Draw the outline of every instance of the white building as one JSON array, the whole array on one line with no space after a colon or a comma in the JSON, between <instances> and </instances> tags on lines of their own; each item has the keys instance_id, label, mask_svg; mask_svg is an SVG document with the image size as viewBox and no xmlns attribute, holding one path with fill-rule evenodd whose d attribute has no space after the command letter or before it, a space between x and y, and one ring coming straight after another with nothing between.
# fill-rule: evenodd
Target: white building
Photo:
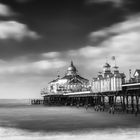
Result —
<instances>
[{"instance_id":1,"label":"white building","mask_svg":"<svg viewBox=\"0 0 140 140\"><path fill-rule=\"evenodd\" d=\"M59 75L55 80L54 80L50 82L49 83L47 88L48 93L58 94L71 92L85 91L89 90L89 80L88 80L84 78L79 75L77 70L72 61L71 62L71 63L66 72L65 76L61 78L60 77Z\"/></svg>"},{"instance_id":2,"label":"white building","mask_svg":"<svg viewBox=\"0 0 140 140\"><path fill-rule=\"evenodd\" d=\"M111 72L111 66L107 63L105 63L104 67L103 65L103 70L102 75L100 72L99 75L98 74L97 78L93 78L92 84L91 85L91 89L93 93L111 92L119 91L122 90L122 84L124 80L125 76L124 73L120 73L117 66L113 67L114 71L113 69L113 72Z\"/></svg>"}]
</instances>

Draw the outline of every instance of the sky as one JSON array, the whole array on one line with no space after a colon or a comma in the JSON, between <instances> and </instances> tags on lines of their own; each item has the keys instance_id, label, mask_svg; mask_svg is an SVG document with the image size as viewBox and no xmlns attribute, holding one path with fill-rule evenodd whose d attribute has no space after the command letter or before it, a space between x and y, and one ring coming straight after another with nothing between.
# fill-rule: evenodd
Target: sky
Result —
<instances>
[{"instance_id":1,"label":"sky","mask_svg":"<svg viewBox=\"0 0 140 140\"><path fill-rule=\"evenodd\" d=\"M48 82L56 78L58 74L63 77L72 59L78 70L80 75L90 80L94 77L96 77L98 72L101 71L103 66L106 61L114 67L114 63L111 57L115 56L117 65L119 66L121 72L124 72L127 76L130 68L132 71L132 75L135 69L140 69L140 26L140 7L139 0L0 0L0 98L41 98L40 91L43 87L47 87Z\"/></svg>"}]
</instances>

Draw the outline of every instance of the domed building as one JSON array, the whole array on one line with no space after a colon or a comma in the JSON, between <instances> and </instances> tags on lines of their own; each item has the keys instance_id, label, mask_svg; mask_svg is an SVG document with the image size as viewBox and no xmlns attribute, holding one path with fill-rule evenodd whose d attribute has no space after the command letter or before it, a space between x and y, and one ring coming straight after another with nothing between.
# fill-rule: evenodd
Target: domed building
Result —
<instances>
[{"instance_id":1,"label":"domed building","mask_svg":"<svg viewBox=\"0 0 140 140\"><path fill-rule=\"evenodd\" d=\"M50 82L49 81L48 88L48 92L51 93L57 93L55 94L63 93L74 92L85 91L89 90L89 80L84 78L79 75L77 70L73 63L73 61L71 61L70 65L67 70L65 75L61 78L59 77L54 80Z\"/></svg>"},{"instance_id":2,"label":"domed building","mask_svg":"<svg viewBox=\"0 0 140 140\"><path fill-rule=\"evenodd\" d=\"M106 62L104 66L103 67L103 71L104 77L111 77L112 75L111 71L111 67L109 63Z\"/></svg>"},{"instance_id":3,"label":"domed building","mask_svg":"<svg viewBox=\"0 0 140 140\"><path fill-rule=\"evenodd\" d=\"M113 71L111 71L111 67L109 63L105 63L105 65L103 67L103 71L102 73L100 72L97 77L98 78L93 78L91 87L92 91L92 92L97 93L109 92L113 92L120 91L122 88L122 86L121 86L124 81L125 81L125 77L124 73L120 73L118 69L118 68L120 68L115 65L113 68Z\"/></svg>"}]
</instances>

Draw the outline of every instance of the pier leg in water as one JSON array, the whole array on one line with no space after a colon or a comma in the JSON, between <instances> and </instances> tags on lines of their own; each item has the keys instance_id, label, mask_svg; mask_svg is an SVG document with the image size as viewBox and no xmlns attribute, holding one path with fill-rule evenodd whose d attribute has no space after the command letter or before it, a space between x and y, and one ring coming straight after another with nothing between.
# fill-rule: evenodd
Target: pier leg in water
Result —
<instances>
[{"instance_id":1,"label":"pier leg in water","mask_svg":"<svg viewBox=\"0 0 140 140\"><path fill-rule=\"evenodd\" d=\"M126 111L128 114L128 95L126 95Z\"/></svg>"},{"instance_id":2,"label":"pier leg in water","mask_svg":"<svg viewBox=\"0 0 140 140\"><path fill-rule=\"evenodd\" d=\"M137 94L136 98L137 110L139 113L139 96Z\"/></svg>"},{"instance_id":3,"label":"pier leg in water","mask_svg":"<svg viewBox=\"0 0 140 140\"><path fill-rule=\"evenodd\" d=\"M123 97L123 113L126 109L125 98L125 95L121 96Z\"/></svg>"},{"instance_id":4,"label":"pier leg in water","mask_svg":"<svg viewBox=\"0 0 140 140\"><path fill-rule=\"evenodd\" d=\"M80 100L78 96L77 98L77 102L76 107L79 108L79 104Z\"/></svg>"},{"instance_id":5,"label":"pier leg in water","mask_svg":"<svg viewBox=\"0 0 140 140\"><path fill-rule=\"evenodd\" d=\"M115 95L114 98L114 112L115 114L117 103L116 104L117 101L117 95Z\"/></svg>"},{"instance_id":6,"label":"pier leg in water","mask_svg":"<svg viewBox=\"0 0 140 140\"><path fill-rule=\"evenodd\" d=\"M121 106L121 112L123 109L123 103L122 96L120 94L120 98Z\"/></svg>"},{"instance_id":7,"label":"pier leg in water","mask_svg":"<svg viewBox=\"0 0 140 140\"><path fill-rule=\"evenodd\" d=\"M131 113L134 113L134 99L132 94L131 99L131 106L132 108Z\"/></svg>"},{"instance_id":8,"label":"pier leg in water","mask_svg":"<svg viewBox=\"0 0 140 140\"><path fill-rule=\"evenodd\" d=\"M88 108L88 97L85 97L85 107L87 111Z\"/></svg>"},{"instance_id":9,"label":"pier leg in water","mask_svg":"<svg viewBox=\"0 0 140 140\"><path fill-rule=\"evenodd\" d=\"M105 98L106 97L102 96L102 102L101 100L102 104L101 102L102 106L102 111L104 111L105 103Z\"/></svg>"},{"instance_id":10,"label":"pier leg in water","mask_svg":"<svg viewBox=\"0 0 140 140\"><path fill-rule=\"evenodd\" d=\"M135 96L136 100L136 106L135 115L136 117L139 111L139 96L137 95L137 91Z\"/></svg>"}]
</instances>

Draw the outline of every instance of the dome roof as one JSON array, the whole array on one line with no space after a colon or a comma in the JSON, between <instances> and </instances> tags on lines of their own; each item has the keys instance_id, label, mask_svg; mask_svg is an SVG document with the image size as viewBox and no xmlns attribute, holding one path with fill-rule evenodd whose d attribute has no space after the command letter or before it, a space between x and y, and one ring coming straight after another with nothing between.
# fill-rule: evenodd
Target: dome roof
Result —
<instances>
[{"instance_id":1,"label":"dome roof","mask_svg":"<svg viewBox=\"0 0 140 140\"><path fill-rule=\"evenodd\" d=\"M77 70L75 66L74 67L72 60L71 63L67 70L66 75L76 75L77 74Z\"/></svg>"},{"instance_id":2,"label":"dome roof","mask_svg":"<svg viewBox=\"0 0 140 140\"><path fill-rule=\"evenodd\" d=\"M68 71L76 71L76 68L74 67L70 67L72 66L68 67Z\"/></svg>"},{"instance_id":3,"label":"dome roof","mask_svg":"<svg viewBox=\"0 0 140 140\"><path fill-rule=\"evenodd\" d=\"M71 60L71 65L69 66L67 70L70 71L77 71L75 66L74 66L72 61Z\"/></svg>"},{"instance_id":4,"label":"dome roof","mask_svg":"<svg viewBox=\"0 0 140 140\"><path fill-rule=\"evenodd\" d=\"M104 63L106 64L102 67L112 67L107 63Z\"/></svg>"}]
</instances>

